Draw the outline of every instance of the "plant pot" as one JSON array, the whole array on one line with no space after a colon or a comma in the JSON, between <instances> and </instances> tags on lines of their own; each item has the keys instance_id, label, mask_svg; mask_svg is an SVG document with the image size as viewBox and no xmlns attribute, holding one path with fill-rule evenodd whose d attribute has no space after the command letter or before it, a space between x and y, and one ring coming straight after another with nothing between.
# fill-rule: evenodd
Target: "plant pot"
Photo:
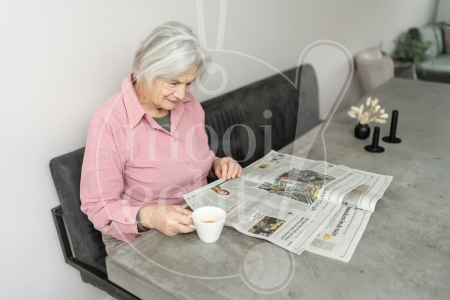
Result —
<instances>
[{"instance_id":1,"label":"plant pot","mask_svg":"<svg viewBox=\"0 0 450 300\"><path fill-rule=\"evenodd\" d=\"M355 127L354 134L356 138L361 139L367 139L370 135L370 127L366 124L363 125L363 124L358 123Z\"/></svg>"},{"instance_id":2,"label":"plant pot","mask_svg":"<svg viewBox=\"0 0 450 300\"><path fill-rule=\"evenodd\" d=\"M397 78L403 78L408 79L417 80L416 69L415 65L413 63L409 62L404 63L396 61L394 63L394 76Z\"/></svg>"}]
</instances>

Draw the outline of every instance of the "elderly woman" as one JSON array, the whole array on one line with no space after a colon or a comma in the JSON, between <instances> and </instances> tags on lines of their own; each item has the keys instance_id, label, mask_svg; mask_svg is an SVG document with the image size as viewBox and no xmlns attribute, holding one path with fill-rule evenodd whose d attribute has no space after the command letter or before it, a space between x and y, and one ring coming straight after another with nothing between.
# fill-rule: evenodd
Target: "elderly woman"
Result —
<instances>
[{"instance_id":1,"label":"elderly woman","mask_svg":"<svg viewBox=\"0 0 450 300\"><path fill-rule=\"evenodd\" d=\"M204 125L204 112L200 104L188 90L210 61L208 53L200 47L198 39L187 26L174 22L169 22L155 29L141 44L135 56L131 74L124 79L121 90L102 105L95 113L90 122L81 177L81 208L98 230L102 232L108 255L115 251L126 242L130 242L149 229L156 229L169 236L193 231L190 210L181 207L185 202L182 196L206 184L206 177L215 175L225 180L242 176L242 167L231 158L217 158L209 147Z\"/></svg>"}]
</instances>

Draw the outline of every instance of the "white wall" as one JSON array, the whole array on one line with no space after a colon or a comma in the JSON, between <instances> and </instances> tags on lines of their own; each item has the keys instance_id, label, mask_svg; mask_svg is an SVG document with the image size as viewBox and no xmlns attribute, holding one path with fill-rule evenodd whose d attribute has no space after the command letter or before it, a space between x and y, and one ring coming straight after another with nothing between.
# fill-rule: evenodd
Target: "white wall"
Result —
<instances>
[{"instance_id":1,"label":"white wall","mask_svg":"<svg viewBox=\"0 0 450 300\"><path fill-rule=\"evenodd\" d=\"M81 282L78 272L64 262L49 209L59 204L47 164L51 158L84 146L89 118L97 107L120 88L120 83L129 71L133 55L139 41L156 26L168 20L178 20L190 25L197 31L196 1L139 0L131 1L86 0L68 1L47 0L35 1L18 0L12 1L2 0L0 12L0 77L3 107L0 120L2 142L0 184L3 198L0 202L2 237L0 260L0 299L108 299L107 294ZM228 80L225 92L275 73L263 62L281 70L295 66L303 49L312 42L322 39L333 40L345 46L352 55L363 49L382 42L386 50L392 49L392 40L410 27L423 25L433 20L436 0L362 1L358 0L284 1L228 1L223 44L223 49L241 52L260 61L222 52L211 52L214 60L225 68ZM320 81L321 109L324 115L332 103L346 69L342 54L330 47L323 47L307 57L316 67ZM216 48L219 9L219 1L204 1L207 48ZM348 103L361 96L358 81L355 77L344 99ZM210 77L207 87L218 88L222 78L216 74ZM204 100L211 96L197 93L200 100Z\"/></svg>"},{"instance_id":2,"label":"white wall","mask_svg":"<svg viewBox=\"0 0 450 300\"><path fill-rule=\"evenodd\" d=\"M450 23L450 0L438 0L438 2L436 14L436 22L445 22Z\"/></svg>"}]
</instances>

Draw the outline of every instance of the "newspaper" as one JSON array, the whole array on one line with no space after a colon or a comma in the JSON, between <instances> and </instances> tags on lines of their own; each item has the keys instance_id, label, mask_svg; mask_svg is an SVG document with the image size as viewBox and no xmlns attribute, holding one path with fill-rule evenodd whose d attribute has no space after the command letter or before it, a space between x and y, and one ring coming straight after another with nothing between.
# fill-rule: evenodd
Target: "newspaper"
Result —
<instances>
[{"instance_id":1,"label":"newspaper","mask_svg":"<svg viewBox=\"0 0 450 300\"><path fill-rule=\"evenodd\" d=\"M363 233L377 202L382 196L392 180L392 176L385 176L351 169L345 166L334 165L323 161L315 161L272 151L265 156L243 170L243 176L226 181L218 180L183 196L193 210L205 206L218 206L227 212L225 224L246 235L264 239L297 254L307 251L343 261L349 261Z\"/></svg>"}]
</instances>

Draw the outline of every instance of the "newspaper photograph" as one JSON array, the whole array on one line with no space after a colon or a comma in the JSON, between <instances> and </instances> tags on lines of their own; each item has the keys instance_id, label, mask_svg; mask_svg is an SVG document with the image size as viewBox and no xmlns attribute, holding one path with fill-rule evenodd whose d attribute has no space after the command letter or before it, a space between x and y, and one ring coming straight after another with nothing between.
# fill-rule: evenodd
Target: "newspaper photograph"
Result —
<instances>
[{"instance_id":1,"label":"newspaper photograph","mask_svg":"<svg viewBox=\"0 0 450 300\"><path fill-rule=\"evenodd\" d=\"M369 209L375 206L376 202L383 194L390 182L390 177L351 169L347 167L334 165L321 161L315 161L271 151L269 154L244 169L242 177L224 181L220 179L185 195L186 202L193 210L205 206L218 206L227 212L225 224L246 235L267 240L296 254L300 254L305 250L344 261L350 259L365 228L355 226L361 214L353 211L365 211L363 207ZM352 228L342 230L347 234L331 231L334 225L342 227L350 211L352 221L345 223ZM352 234L360 238L348 240L344 238ZM344 209L345 216L339 214L343 211L343 207L349 208L349 212ZM341 259L342 252L341 248L346 250L344 255L345 259ZM370 213L364 219L367 225ZM337 246L329 247L333 242Z\"/></svg>"}]
</instances>

